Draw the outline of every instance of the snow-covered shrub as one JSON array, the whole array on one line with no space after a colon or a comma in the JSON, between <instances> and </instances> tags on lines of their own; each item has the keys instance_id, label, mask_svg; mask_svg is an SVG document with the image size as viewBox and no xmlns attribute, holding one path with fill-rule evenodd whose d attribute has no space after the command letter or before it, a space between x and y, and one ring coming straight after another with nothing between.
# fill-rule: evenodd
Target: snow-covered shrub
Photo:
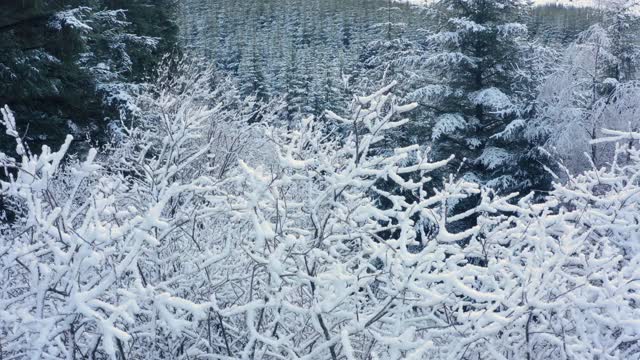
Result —
<instances>
[{"instance_id":1,"label":"snow-covered shrub","mask_svg":"<svg viewBox=\"0 0 640 360\"><path fill-rule=\"evenodd\" d=\"M17 134L14 117L7 107L2 113L7 134L15 138L19 160L2 157L8 180L1 182L1 193L18 217L16 221L1 227L0 255L0 355L22 358L84 358L108 356L114 358L171 358L196 341L197 321L207 319L208 298L201 298L197 281L209 275L205 264L225 255L215 253L224 247L223 224L216 228L213 221L201 222L218 210L215 197L228 169L235 166L236 158L253 138L252 127L241 120L242 113L231 114L222 102L212 109L203 96L210 93L210 75L182 74L164 80L139 100L137 117L132 126L124 126L122 138L110 154L99 158L96 150L89 151L86 161L62 164L71 140L69 136L59 152L43 147L41 154L32 154ZM202 290L208 297L212 288L207 287Z\"/></svg>"},{"instance_id":2,"label":"snow-covered shrub","mask_svg":"<svg viewBox=\"0 0 640 360\"><path fill-rule=\"evenodd\" d=\"M629 359L638 353L638 320L640 213L640 150L634 147L640 134L605 130L606 142L621 142L610 165L572 177L565 184L558 184L542 202L529 195L516 202L516 194L500 198L477 184L451 176L445 181L432 181L430 174L447 165L449 160L430 163L424 149L414 146L387 151L381 147L386 134L408 122L401 116L416 105L399 105L389 86L367 97L355 97L348 116L327 112L324 119L308 118L292 129L254 121L256 108L263 111L259 118L271 120L271 111L238 96L231 84L221 84L210 92L211 72L170 72L137 100L135 117L124 123L120 141L102 156L92 149L84 161L64 160L70 137L57 152L45 147L36 156L18 136L13 115L6 107L1 113L8 135L14 138L19 159L0 157L6 175L0 185L0 195L16 215L15 221L0 225L0 358L195 359L575 359ZM456 214L456 204L471 197L478 206Z\"/></svg>"},{"instance_id":3,"label":"snow-covered shrub","mask_svg":"<svg viewBox=\"0 0 640 360\"><path fill-rule=\"evenodd\" d=\"M469 255L485 258L487 271L477 280L492 289L493 301L492 306L464 312L465 319L477 319L472 328L458 327L459 331L467 331L468 337L459 341L473 353L482 354L481 358L534 359L632 359L640 350L638 339L640 314L637 306L640 274L640 180L640 149L618 146L613 161L608 168L595 169L570 178L565 184L558 183L543 202L533 202L531 197L522 198L512 214L479 218L479 224L490 230L480 233L465 250ZM638 140L640 134L604 130L612 137L599 142Z\"/></svg>"},{"instance_id":4,"label":"snow-covered shrub","mask_svg":"<svg viewBox=\"0 0 640 360\"><path fill-rule=\"evenodd\" d=\"M449 233L450 224L473 216L477 212L494 212L505 206L504 199L492 200L487 196L478 209L451 216L448 207L463 199L480 193L479 185L453 179L431 197L427 193L431 179L429 173L446 165L448 160L431 164L418 146L396 149L390 155L375 148L387 132L408 122L399 117L416 105L398 106L389 86L370 96L355 99L349 118L329 112L326 117L344 130L338 134L325 134L326 124L309 117L298 129L287 133L273 128L270 137L276 143L278 164L269 168L244 166L245 176L238 185L243 191L230 199L236 222L243 222L253 229L242 245L251 261L251 278L245 288L248 293L238 299L224 299L224 303L213 304L231 328L246 325L246 331L230 336L229 343L237 345L227 349L231 357L338 359L374 358L389 359L422 358L449 340L455 323L449 322L467 306L464 297L489 297L473 288L475 270L468 266L460 242L480 229L476 227L462 233ZM403 196L383 190L382 181L391 181L410 196ZM391 205L380 207L382 198Z\"/></svg>"}]
</instances>

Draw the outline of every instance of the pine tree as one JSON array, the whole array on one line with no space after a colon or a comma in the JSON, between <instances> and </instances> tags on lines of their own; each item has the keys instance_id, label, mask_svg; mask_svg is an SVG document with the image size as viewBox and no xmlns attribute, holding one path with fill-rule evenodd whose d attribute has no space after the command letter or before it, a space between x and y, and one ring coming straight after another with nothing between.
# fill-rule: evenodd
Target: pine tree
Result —
<instances>
[{"instance_id":1,"label":"pine tree","mask_svg":"<svg viewBox=\"0 0 640 360\"><path fill-rule=\"evenodd\" d=\"M130 103L132 90L152 73L161 56L173 46L178 30L172 20L177 4L170 0L149 1L87 0L56 1L44 0L23 0L3 3L0 7L0 78L0 104L7 104L20 113L19 130L34 147L60 142L68 132L79 137L102 141L107 138L109 121L104 119L116 117L120 108ZM0 149L7 149L1 143Z\"/></svg>"},{"instance_id":2,"label":"pine tree","mask_svg":"<svg viewBox=\"0 0 640 360\"><path fill-rule=\"evenodd\" d=\"M638 63L640 60L640 47L637 43L637 35L640 28L640 18L635 11L640 10L640 1L634 0L607 0L603 6L604 14L604 25L611 40L611 52L617 59L612 77L621 82L629 81L636 79Z\"/></svg>"},{"instance_id":3,"label":"pine tree","mask_svg":"<svg viewBox=\"0 0 640 360\"><path fill-rule=\"evenodd\" d=\"M521 54L527 32L526 26L520 22L528 8L527 2L520 0L475 0L471 1L441 0L434 4L434 13L438 31L429 37L431 52L426 59L426 66L432 81L419 91L423 96L421 103L431 111L433 119L430 131L434 149L434 156L444 158L451 154L458 156L454 168L461 166L467 176L504 191L517 190L528 176L518 165L519 154L504 134L514 130L514 126L523 121L521 105L513 86L519 75L517 71L523 59Z\"/></svg>"}]
</instances>

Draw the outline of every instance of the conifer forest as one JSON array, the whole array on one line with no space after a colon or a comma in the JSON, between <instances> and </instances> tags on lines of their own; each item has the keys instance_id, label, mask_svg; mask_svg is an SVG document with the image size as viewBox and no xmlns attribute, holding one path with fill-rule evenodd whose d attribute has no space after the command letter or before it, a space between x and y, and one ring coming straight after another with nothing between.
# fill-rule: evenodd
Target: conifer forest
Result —
<instances>
[{"instance_id":1,"label":"conifer forest","mask_svg":"<svg viewBox=\"0 0 640 360\"><path fill-rule=\"evenodd\" d=\"M71 360L640 360L640 0L0 0L0 360L52 359Z\"/></svg>"}]
</instances>

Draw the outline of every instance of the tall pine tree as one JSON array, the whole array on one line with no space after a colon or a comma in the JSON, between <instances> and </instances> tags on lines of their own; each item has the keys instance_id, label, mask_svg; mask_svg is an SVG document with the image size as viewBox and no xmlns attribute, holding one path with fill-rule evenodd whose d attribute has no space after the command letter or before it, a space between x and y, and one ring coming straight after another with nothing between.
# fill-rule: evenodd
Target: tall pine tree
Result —
<instances>
[{"instance_id":1,"label":"tall pine tree","mask_svg":"<svg viewBox=\"0 0 640 360\"><path fill-rule=\"evenodd\" d=\"M530 4L524 0L439 0L434 4L435 32L429 36L429 54L425 59L430 81L419 93L424 94L421 103L431 111L433 120L430 126L430 139L433 143L434 156L444 158L452 154L456 155L455 167L460 167L466 177L479 181L503 191L519 190L530 186L528 169L521 166L520 156L526 145L515 140L512 136L523 122L525 107L514 86L522 75L523 52L526 48L527 27L523 23Z\"/></svg>"}]
</instances>

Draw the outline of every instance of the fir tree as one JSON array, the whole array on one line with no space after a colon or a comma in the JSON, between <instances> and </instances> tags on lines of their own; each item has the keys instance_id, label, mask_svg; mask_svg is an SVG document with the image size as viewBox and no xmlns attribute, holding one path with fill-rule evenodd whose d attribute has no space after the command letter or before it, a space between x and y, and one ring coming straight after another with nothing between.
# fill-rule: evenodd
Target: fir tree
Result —
<instances>
[{"instance_id":1,"label":"fir tree","mask_svg":"<svg viewBox=\"0 0 640 360\"><path fill-rule=\"evenodd\" d=\"M520 155L507 136L522 119L523 113L520 100L513 86L519 76L517 70L523 61L522 54L527 28L521 21L528 8L527 2L519 0L475 0L471 1L441 0L436 2L434 10L438 31L429 37L431 51L426 60L431 82L421 90L423 95L422 103L433 112L433 120L430 135L434 148L435 156L442 158L455 153L457 158L453 169L461 165L467 178L476 179L503 191L519 190L528 175L518 165Z\"/></svg>"}]
</instances>

